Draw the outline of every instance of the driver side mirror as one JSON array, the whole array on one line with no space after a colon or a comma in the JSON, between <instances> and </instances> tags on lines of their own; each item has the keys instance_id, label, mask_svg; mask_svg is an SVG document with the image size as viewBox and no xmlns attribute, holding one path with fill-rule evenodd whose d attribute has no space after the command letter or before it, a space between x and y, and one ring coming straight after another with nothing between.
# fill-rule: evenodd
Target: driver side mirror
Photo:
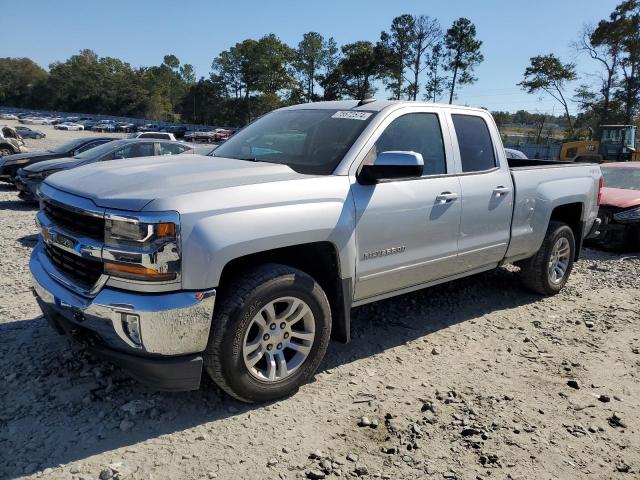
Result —
<instances>
[{"instance_id":1,"label":"driver side mirror","mask_svg":"<svg viewBox=\"0 0 640 480\"><path fill-rule=\"evenodd\" d=\"M422 154L411 151L387 151L379 154L372 164L362 166L361 170L357 178L359 183L366 185L372 185L384 180L406 179L417 178L423 176L424 164Z\"/></svg>"}]
</instances>

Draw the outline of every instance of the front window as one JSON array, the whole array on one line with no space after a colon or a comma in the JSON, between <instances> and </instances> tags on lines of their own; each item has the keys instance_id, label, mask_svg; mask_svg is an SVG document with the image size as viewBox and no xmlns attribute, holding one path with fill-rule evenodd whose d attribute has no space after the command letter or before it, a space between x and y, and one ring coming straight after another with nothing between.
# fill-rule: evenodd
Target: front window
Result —
<instances>
[{"instance_id":1,"label":"front window","mask_svg":"<svg viewBox=\"0 0 640 480\"><path fill-rule=\"evenodd\" d=\"M614 188L634 190L640 190L640 168L611 167L611 168L603 167L601 168L604 179L604 186L610 188Z\"/></svg>"},{"instance_id":2,"label":"front window","mask_svg":"<svg viewBox=\"0 0 640 480\"><path fill-rule=\"evenodd\" d=\"M421 154L424 162L424 176L442 174L446 174L446 163L444 145L438 116L434 113L410 113L399 117L392 121L375 143L376 155L388 151L412 151Z\"/></svg>"},{"instance_id":3,"label":"front window","mask_svg":"<svg viewBox=\"0 0 640 480\"><path fill-rule=\"evenodd\" d=\"M265 162L283 164L300 173L326 175L331 174L343 157L371 120L375 113L358 110L299 109L272 112L251 124L232 137L210 154L212 156L232 158L242 160Z\"/></svg>"},{"instance_id":4,"label":"front window","mask_svg":"<svg viewBox=\"0 0 640 480\"><path fill-rule=\"evenodd\" d=\"M625 133L624 129L619 128L617 129L607 129L605 128L602 133L602 143L607 144L613 144L618 145L622 144L624 137L624 133Z\"/></svg>"}]
</instances>

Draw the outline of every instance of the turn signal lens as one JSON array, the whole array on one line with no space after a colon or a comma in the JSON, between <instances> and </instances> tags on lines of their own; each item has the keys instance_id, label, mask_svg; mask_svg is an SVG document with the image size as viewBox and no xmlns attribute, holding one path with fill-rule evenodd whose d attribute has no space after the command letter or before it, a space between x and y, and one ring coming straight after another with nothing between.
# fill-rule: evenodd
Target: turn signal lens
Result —
<instances>
[{"instance_id":1,"label":"turn signal lens","mask_svg":"<svg viewBox=\"0 0 640 480\"><path fill-rule=\"evenodd\" d=\"M134 280L155 281L168 281L176 279L176 273L163 273L151 268L138 265L119 264L111 263L105 263L105 273L111 275Z\"/></svg>"},{"instance_id":2,"label":"turn signal lens","mask_svg":"<svg viewBox=\"0 0 640 480\"><path fill-rule=\"evenodd\" d=\"M156 228L158 238L163 238L167 237L174 238L176 237L176 225L173 223L159 223Z\"/></svg>"}]
</instances>

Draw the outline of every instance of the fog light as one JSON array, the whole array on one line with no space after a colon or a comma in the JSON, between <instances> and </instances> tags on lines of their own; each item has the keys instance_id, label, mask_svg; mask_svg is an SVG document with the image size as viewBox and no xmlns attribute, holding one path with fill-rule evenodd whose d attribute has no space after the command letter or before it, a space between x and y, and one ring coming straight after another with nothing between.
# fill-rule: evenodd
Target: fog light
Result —
<instances>
[{"instance_id":1,"label":"fog light","mask_svg":"<svg viewBox=\"0 0 640 480\"><path fill-rule=\"evenodd\" d=\"M138 315L123 313L122 316L122 323L123 329L126 334L131 341L136 345L141 346L141 339L139 317Z\"/></svg>"}]
</instances>

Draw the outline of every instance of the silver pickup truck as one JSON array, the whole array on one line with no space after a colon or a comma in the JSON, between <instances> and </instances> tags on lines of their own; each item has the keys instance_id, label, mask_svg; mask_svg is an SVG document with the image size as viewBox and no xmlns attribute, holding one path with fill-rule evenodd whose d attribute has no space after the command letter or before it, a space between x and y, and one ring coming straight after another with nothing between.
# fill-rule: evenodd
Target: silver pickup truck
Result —
<instances>
[{"instance_id":1,"label":"silver pickup truck","mask_svg":"<svg viewBox=\"0 0 640 480\"><path fill-rule=\"evenodd\" d=\"M595 227L602 176L598 165L529 161L509 165L493 118L484 110L420 103L365 100L317 103L284 108L259 118L207 156L122 160L94 164L49 176L40 188L40 210L36 217L42 233L30 261L35 293L45 316L60 332L75 333L85 339L93 352L115 363L137 379L158 389L183 390L199 388L203 368L224 391L245 402L267 401L290 395L314 375L332 338L346 342L350 336L350 311L353 307L513 263L520 267L524 285L542 295L554 295L564 287L585 237Z\"/></svg>"}]
</instances>

